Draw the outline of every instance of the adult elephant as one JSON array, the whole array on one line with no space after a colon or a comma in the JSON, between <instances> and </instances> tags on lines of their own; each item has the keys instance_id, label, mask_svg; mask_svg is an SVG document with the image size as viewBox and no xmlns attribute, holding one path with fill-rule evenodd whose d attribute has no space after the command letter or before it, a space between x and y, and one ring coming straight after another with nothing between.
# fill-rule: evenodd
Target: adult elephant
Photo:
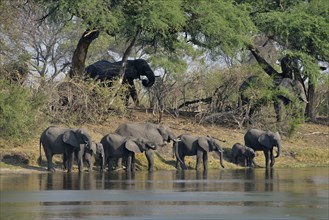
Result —
<instances>
[{"instance_id":1,"label":"adult elephant","mask_svg":"<svg viewBox=\"0 0 329 220\"><path fill-rule=\"evenodd\" d=\"M116 133L122 136L129 137L144 138L151 141L156 144L157 147L164 147L168 143L171 141L178 141L177 137L175 135L171 129L166 125L162 124L157 124L146 122L147 123L139 122L128 122L119 125L115 132ZM144 153L153 154L152 150ZM121 164L121 160L118 160L118 166L122 165ZM147 156L147 158L148 158L152 156ZM150 161L148 161L149 163L150 165Z\"/></svg>"},{"instance_id":2,"label":"adult elephant","mask_svg":"<svg viewBox=\"0 0 329 220\"><path fill-rule=\"evenodd\" d=\"M274 110L275 108L277 122L282 122L284 114L284 110L287 105L294 103L297 110L294 114L304 115L304 111L307 103L307 98L304 89L302 85L298 80L294 80L289 78L276 79L274 83L274 87L260 78L260 76L253 75L246 79L241 85L239 89L240 98L239 101L239 107L249 106L249 109L245 111L246 115L250 116L257 111L264 105L268 102L268 97L262 97L263 94L250 94L250 90L262 88L265 89L277 89L277 94L274 98Z\"/></svg>"},{"instance_id":3,"label":"adult elephant","mask_svg":"<svg viewBox=\"0 0 329 220\"><path fill-rule=\"evenodd\" d=\"M251 167L253 165L257 166L254 160L255 156L256 156L255 151L251 148L245 146L239 143L235 143L232 147L231 152L232 162L235 162L233 163L238 164L238 158L243 158L244 164L244 166L249 166Z\"/></svg>"},{"instance_id":4,"label":"adult elephant","mask_svg":"<svg viewBox=\"0 0 329 220\"><path fill-rule=\"evenodd\" d=\"M263 151L264 153L265 158L266 162L266 168L273 167L275 161L274 157L275 158L279 157L281 148L281 138L279 133L277 132L266 131L257 129L249 129L244 136L245 146L252 148L255 151ZM273 147L276 146L278 150L276 156L273 155Z\"/></svg>"},{"instance_id":5,"label":"adult elephant","mask_svg":"<svg viewBox=\"0 0 329 220\"><path fill-rule=\"evenodd\" d=\"M203 160L204 171L207 171L208 167L208 152L214 151L218 152L220 160L220 164L224 169L223 160L223 150L220 148L219 141L213 138L204 136L199 137L195 137L190 135L185 134L178 137L181 140L178 142L174 142L174 150L177 161L177 169L181 168L185 171L187 168L184 160L186 156L192 156L196 155L196 170L199 170L200 166L201 160Z\"/></svg>"},{"instance_id":6,"label":"adult elephant","mask_svg":"<svg viewBox=\"0 0 329 220\"><path fill-rule=\"evenodd\" d=\"M151 151L156 149L155 144L148 140L144 138L137 138L127 137L112 133L113 134L108 134L104 136L101 140L101 144L103 145L104 149L105 156L105 160L108 165L109 171L112 171L113 159L123 158L127 158L126 171L135 171L135 153L139 153ZM147 160L149 161L148 170L152 172L154 169L154 163L153 154L146 153Z\"/></svg>"},{"instance_id":7,"label":"adult elephant","mask_svg":"<svg viewBox=\"0 0 329 220\"><path fill-rule=\"evenodd\" d=\"M158 146L162 147L164 146L171 141L176 141L178 140L171 128L170 128L166 125L162 124L158 124L147 122L128 122L119 125L115 132L116 133L127 137L131 136L132 137L141 137L149 140L153 142Z\"/></svg>"},{"instance_id":8,"label":"adult elephant","mask_svg":"<svg viewBox=\"0 0 329 220\"><path fill-rule=\"evenodd\" d=\"M104 167L104 158L105 156L103 146L102 144L98 142L92 141L90 147L85 147L84 150L82 158L86 162L88 170L91 171L93 167L95 160L99 163L100 167L100 171L103 171ZM65 152L63 155L63 162L64 170L68 169L67 168L67 164L68 156ZM77 150L75 150L74 153L75 158L79 158L79 149Z\"/></svg>"},{"instance_id":9,"label":"adult elephant","mask_svg":"<svg viewBox=\"0 0 329 220\"><path fill-rule=\"evenodd\" d=\"M134 83L134 79L141 79L141 75L147 78L142 80L142 84L146 87L150 87L154 84L155 80L155 75L154 73L148 64L144 59L137 59L135 60L128 60L126 66L125 73L123 79L123 84L128 84L130 94L134 102L138 104L137 94ZM122 65L122 61L116 62L111 62L104 60L100 60L86 67L85 71L91 78L98 79L102 81L108 80L112 80L119 76L120 70Z\"/></svg>"},{"instance_id":10,"label":"adult elephant","mask_svg":"<svg viewBox=\"0 0 329 220\"><path fill-rule=\"evenodd\" d=\"M47 164L48 171L55 172L55 169L53 168L52 159L53 155L58 154L63 154L67 155L68 172L72 171L74 153L76 152L78 163L78 168L80 173L83 169L83 157L86 148L89 149L92 142L90 135L85 131L80 129L70 128L65 128L54 126L50 126L41 134L39 147L39 151L40 155L38 159L40 163L42 161L41 152L41 146L42 144L47 160Z\"/></svg>"}]
</instances>

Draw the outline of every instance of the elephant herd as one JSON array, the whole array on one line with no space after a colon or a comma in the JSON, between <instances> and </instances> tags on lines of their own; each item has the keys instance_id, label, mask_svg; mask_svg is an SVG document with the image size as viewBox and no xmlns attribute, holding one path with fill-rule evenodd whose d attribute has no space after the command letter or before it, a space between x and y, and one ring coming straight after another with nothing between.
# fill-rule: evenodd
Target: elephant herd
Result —
<instances>
[{"instance_id":1,"label":"elephant herd","mask_svg":"<svg viewBox=\"0 0 329 220\"><path fill-rule=\"evenodd\" d=\"M119 125L116 130L112 133L107 134L101 138L100 142L93 141L90 136L85 130L73 128L65 128L54 126L50 126L42 133L40 138L39 153L40 153L39 162L42 162L41 151L41 145L43 146L44 152L47 159L47 167L48 171L55 172L52 162L53 155L59 154L63 156L63 166L68 172L72 172L74 158L77 162L79 172L83 171L83 165L85 161L89 170L91 170L96 161L99 162L100 170L105 170L107 165L109 171L116 169L124 160L126 164L126 171L135 171L135 153L144 153L148 163L148 171L154 171L154 151L165 146L170 142L173 142L173 153L176 158L176 168L186 170L185 156L196 156L196 170L200 169L201 161L203 162L203 168L206 172L208 168L208 153L212 151L216 152L219 156L220 164L223 169L224 152L220 146L219 140L213 137L207 136L196 137L188 134L183 134L177 137L167 125L144 122L128 122ZM281 139L278 132L265 131L256 129L249 129L244 136L245 145L238 143L234 144L231 150L231 154L232 162L237 163L239 157L243 158L245 166L251 166L260 167L254 162L255 151L263 151L266 162L266 169L274 165L274 158L279 157L281 146ZM277 155L273 155L273 147L278 147Z\"/></svg>"}]
</instances>

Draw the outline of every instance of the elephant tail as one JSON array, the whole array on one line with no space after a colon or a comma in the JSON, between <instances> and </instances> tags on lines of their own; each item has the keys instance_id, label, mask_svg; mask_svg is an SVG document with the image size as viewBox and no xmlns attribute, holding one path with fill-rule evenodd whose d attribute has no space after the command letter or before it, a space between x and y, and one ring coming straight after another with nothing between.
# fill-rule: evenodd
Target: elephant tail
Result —
<instances>
[{"instance_id":1,"label":"elephant tail","mask_svg":"<svg viewBox=\"0 0 329 220\"><path fill-rule=\"evenodd\" d=\"M40 167L41 165L42 160L41 151L41 143L42 145L41 140L40 138L39 143L39 157L37 161L37 162L39 165Z\"/></svg>"}]
</instances>

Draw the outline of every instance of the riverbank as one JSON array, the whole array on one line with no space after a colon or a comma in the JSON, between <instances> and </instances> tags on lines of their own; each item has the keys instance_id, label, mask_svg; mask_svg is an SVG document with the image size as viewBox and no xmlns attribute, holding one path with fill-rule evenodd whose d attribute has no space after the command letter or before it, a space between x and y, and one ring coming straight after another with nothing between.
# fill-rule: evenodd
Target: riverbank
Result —
<instances>
[{"instance_id":1,"label":"riverbank","mask_svg":"<svg viewBox=\"0 0 329 220\"><path fill-rule=\"evenodd\" d=\"M329 167L329 126L325 125L313 124L306 123L301 125L296 134L292 137L288 137L282 136L283 146L280 157L276 159L275 167L279 168L292 167ZM230 150L233 144L237 142L243 143L243 137L246 131L245 129L235 129L213 125L202 125L195 123L194 119L181 117L177 118L166 115L163 119L163 123L168 125L172 128L176 135L185 134L191 134L196 136L209 135L224 141L221 146L224 150L224 162L225 168L232 169L243 168L230 162ZM35 137L32 142L21 145L16 145L0 140L0 173L21 173L46 172L46 160L42 148L43 163L41 168L37 163L37 159L39 156L39 137ZM128 121L147 121L154 122L154 116L150 113L136 111L131 117L112 117L103 125L86 125L82 126L89 131L94 140L98 141L106 134L114 131L119 124ZM175 160L172 156L172 145L170 142L166 147L159 149L155 152L155 166L156 170L174 170ZM221 169L219 163L218 157L213 151L209 157L209 169ZM137 168L140 170L147 170L147 163L144 154L140 154L136 156L137 160ZM186 157L186 163L191 170L195 167L195 157ZM264 165L264 157L262 152L257 152L256 161L259 165ZM54 156L55 168L60 171L61 167L61 160L60 156Z\"/></svg>"}]
</instances>

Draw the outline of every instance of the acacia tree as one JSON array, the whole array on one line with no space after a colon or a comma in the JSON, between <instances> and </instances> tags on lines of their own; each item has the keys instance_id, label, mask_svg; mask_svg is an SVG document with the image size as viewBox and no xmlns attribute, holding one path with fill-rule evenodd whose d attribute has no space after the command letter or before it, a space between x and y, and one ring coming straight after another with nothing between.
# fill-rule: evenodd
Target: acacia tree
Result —
<instances>
[{"instance_id":1,"label":"acacia tree","mask_svg":"<svg viewBox=\"0 0 329 220\"><path fill-rule=\"evenodd\" d=\"M243 1L237 0L236 2L240 4L247 5L250 11L250 17L261 33L265 35L269 40L275 42L284 57L281 62L287 61L282 69L282 75L278 72L270 65L266 61L260 54L255 46L249 44L248 47L266 73L281 78L286 77L301 81L307 93L308 103L306 108L308 117L314 122L316 114L315 92L318 78L319 80L320 69L318 65L319 61L325 62L329 62L329 44L328 40L329 36L329 2L321 0L316 1L294 0L290 0L284 1L280 0L272 1Z\"/></svg>"},{"instance_id":2,"label":"acacia tree","mask_svg":"<svg viewBox=\"0 0 329 220\"><path fill-rule=\"evenodd\" d=\"M150 55L154 54L162 50L175 52L175 43L179 42L187 44L195 44L208 50L215 57L225 53L232 54L243 46L244 43L249 41L249 36L253 30L253 24L249 19L247 11L242 8L235 6L232 1L223 1L219 0L205 1L201 1L173 0L169 1L147 0L136 1L132 0L115 1L105 0L52 1L38 0L47 6L47 14L43 17L52 17L58 19L69 19L72 17L80 17L87 28L99 30L101 34L106 33L128 43L125 51L122 55L122 60L126 61L133 48L137 50L141 50Z\"/></svg>"}]
</instances>

